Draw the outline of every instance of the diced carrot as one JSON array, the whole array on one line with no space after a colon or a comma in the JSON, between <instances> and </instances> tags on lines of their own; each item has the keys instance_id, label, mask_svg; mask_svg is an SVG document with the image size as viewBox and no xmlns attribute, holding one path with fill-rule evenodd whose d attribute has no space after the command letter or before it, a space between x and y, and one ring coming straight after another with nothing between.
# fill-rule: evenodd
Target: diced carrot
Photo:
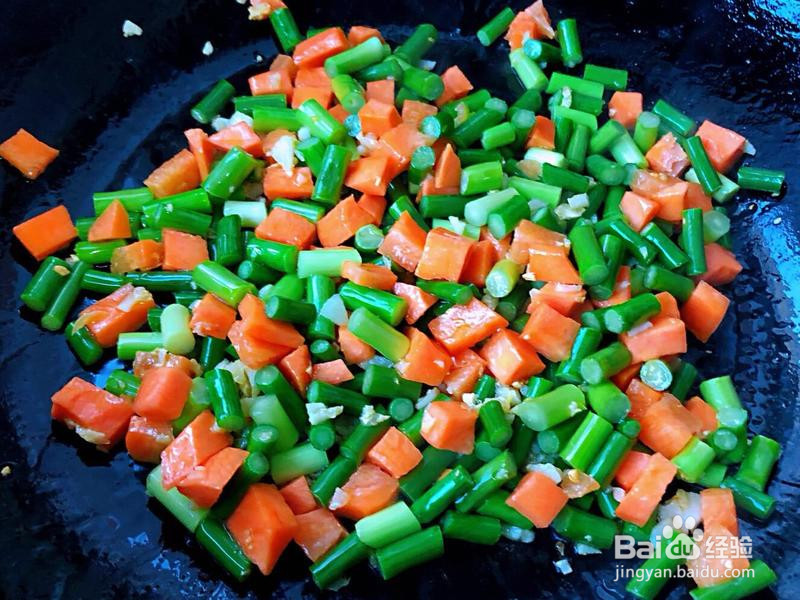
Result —
<instances>
[{"instance_id":1,"label":"diced carrot","mask_svg":"<svg viewBox=\"0 0 800 600\"><path fill-rule=\"evenodd\" d=\"M214 415L209 410L205 410L183 429L162 453L161 457L162 475L162 484L165 489L170 489L179 483L197 466L203 463L220 450L232 444L232 438L229 433L217 427Z\"/></svg>"},{"instance_id":2,"label":"diced carrot","mask_svg":"<svg viewBox=\"0 0 800 600\"><path fill-rule=\"evenodd\" d=\"M129 422L133 414L133 409L130 402L99 388L88 382L77 377L73 378L51 396L52 405L51 414L54 419L70 422L82 438L101 447L111 447L124 436Z\"/></svg>"},{"instance_id":3,"label":"diced carrot","mask_svg":"<svg viewBox=\"0 0 800 600\"><path fill-rule=\"evenodd\" d=\"M261 138L255 133L250 125L244 121L239 121L218 131L210 136L209 140L215 147L224 152L226 152L234 147L238 147L250 154L254 156L261 156L263 152Z\"/></svg>"},{"instance_id":4,"label":"diced carrot","mask_svg":"<svg viewBox=\"0 0 800 600\"><path fill-rule=\"evenodd\" d=\"M701 185L693 182L687 182L687 193L685 199L685 208L701 208L704 213L712 210L712 203L711 198L704 193Z\"/></svg>"},{"instance_id":5,"label":"diced carrot","mask_svg":"<svg viewBox=\"0 0 800 600\"><path fill-rule=\"evenodd\" d=\"M341 488L336 490L329 508L339 515L355 521L381 510L392 503L396 499L398 488L398 481L378 467L369 463L362 463Z\"/></svg>"},{"instance_id":6,"label":"diced carrot","mask_svg":"<svg viewBox=\"0 0 800 600\"><path fill-rule=\"evenodd\" d=\"M512 242L508 250L510 258L519 264L526 265L529 263L529 250L533 245L540 246L555 246L562 250L565 255L568 251L569 247L569 242L567 238L564 234L550 230L526 220L522 220L514 230ZM500 256L499 259L505 258Z\"/></svg>"},{"instance_id":7,"label":"diced carrot","mask_svg":"<svg viewBox=\"0 0 800 600\"><path fill-rule=\"evenodd\" d=\"M293 59L298 68L315 67L322 66L326 58L341 52L349 47L349 43L342 29L338 27L332 27L314 35L298 43L293 52Z\"/></svg>"},{"instance_id":8,"label":"diced carrot","mask_svg":"<svg viewBox=\"0 0 800 600\"><path fill-rule=\"evenodd\" d=\"M330 105L333 98L333 94L330 88L312 86L298 87L294 88L292 96L291 107L297 109L304 101L311 99L317 100L322 107L327 109Z\"/></svg>"},{"instance_id":9,"label":"diced carrot","mask_svg":"<svg viewBox=\"0 0 800 600\"><path fill-rule=\"evenodd\" d=\"M370 194L363 194L359 199L357 203L359 207L370 215L372 225L380 226L386 207L386 199L382 196Z\"/></svg>"},{"instance_id":10,"label":"diced carrot","mask_svg":"<svg viewBox=\"0 0 800 600\"><path fill-rule=\"evenodd\" d=\"M288 100L292 98L293 90L292 78L286 70L271 70L252 76L248 78L248 85L253 96L273 94L285 94Z\"/></svg>"},{"instance_id":11,"label":"diced carrot","mask_svg":"<svg viewBox=\"0 0 800 600\"><path fill-rule=\"evenodd\" d=\"M338 342L346 363L352 364L359 364L373 357L375 352L373 348L355 336L344 326L338 326Z\"/></svg>"},{"instance_id":12,"label":"diced carrot","mask_svg":"<svg viewBox=\"0 0 800 600\"><path fill-rule=\"evenodd\" d=\"M404 318L408 324L413 324L430 308L438 301L438 298L414 285L399 282L394 284L392 290L394 294L403 298L408 302L408 309Z\"/></svg>"},{"instance_id":13,"label":"diced carrot","mask_svg":"<svg viewBox=\"0 0 800 600\"><path fill-rule=\"evenodd\" d=\"M651 322L650 326L639 331L634 335L624 333L620 335L620 340L631 353L633 362L642 362L668 355L685 353L687 349L686 328L683 321L673 318L663 318Z\"/></svg>"},{"instance_id":14,"label":"diced carrot","mask_svg":"<svg viewBox=\"0 0 800 600\"><path fill-rule=\"evenodd\" d=\"M616 514L621 519L643 527L648 520L659 503L667 487L677 473L677 467L663 456L657 453L651 456L645 468L617 507Z\"/></svg>"},{"instance_id":15,"label":"diced carrot","mask_svg":"<svg viewBox=\"0 0 800 600\"><path fill-rule=\"evenodd\" d=\"M196 161L201 181L207 177L214 159L215 149L213 145L210 141L207 133L201 129L197 128L192 128L183 132L188 141L189 149L193 155Z\"/></svg>"},{"instance_id":16,"label":"diced carrot","mask_svg":"<svg viewBox=\"0 0 800 600\"><path fill-rule=\"evenodd\" d=\"M359 263L352 261L344 261L342 264L341 277L359 285L376 289L385 290L391 290L397 281L397 276L388 268L383 266L366 263Z\"/></svg>"},{"instance_id":17,"label":"diced carrot","mask_svg":"<svg viewBox=\"0 0 800 600\"><path fill-rule=\"evenodd\" d=\"M567 503L569 497L553 480L542 472L533 471L526 474L520 481L506 500L506 504L516 510L524 516L538 528L547 528Z\"/></svg>"},{"instance_id":18,"label":"diced carrot","mask_svg":"<svg viewBox=\"0 0 800 600\"><path fill-rule=\"evenodd\" d=\"M390 159L389 175L386 177L392 178L407 168L413 153L419 146L430 144L433 140L423 134L415 127L403 122L383 134L379 141L379 146L375 153L387 155Z\"/></svg>"},{"instance_id":19,"label":"diced carrot","mask_svg":"<svg viewBox=\"0 0 800 600\"><path fill-rule=\"evenodd\" d=\"M156 421L170 421L179 418L192 386L192 380L186 373L179 369L170 367L157 367L147 371L144 375L135 398L133 408L137 414Z\"/></svg>"},{"instance_id":20,"label":"diced carrot","mask_svg":"<svg viewBox=\"0 0 800 600\"><path fill-rule=\"evenodd\" d=\"M438 110L436 106L423 102L409 99L405 99L402 106L401 115L402 122L418 129L422 121L425 117L437 114Z\"/></svg>"},{"instance_id":21,"label":"diced carrot","mask_svg":"<svg viewBox=\"0 0 800 600\"><path fill-rule=\"evenodd\" d=\"M511 50L520 49L526 39L535 39L539 36L538 31L537 22L532 15L524 11L519 11L512 21L504 37L509 43Z\"/></svg>"},{"instance_id":22,"label":"diced carrot","mask_svg":"<svg viewBox=\"0 0 800 600\"><path fill-rule=\"evenodd\" d=\"M162 269L167 270L191 270L201 262L209 259L207 241L201 236L166 228L162 232L162 239L164 256Z\"/></svg>"},{"instance_id":23,"label":"diced carrot","mask_svg":"<svg viewBox=\"0 0 800 600\"><path fill-rule=\"evenodd\" d=\"M378 253L389 258L408 271L414 272L422 256L426 241L427 234L414 220L407 212L403 212L386 234L378 249Z\"/></svg>"},{"instance_id":24,"label":"diced carrot","mask_svg":"<svg viewBox=\"0 0 800 600\"><path fill-rule=\"evenodd\" d=\"M608 103L609 108L608 113L610 118L616 120L628 129L633 128L637 120L643 109L643 97L640 92L614 91Z\"/></svg>"},{"instance_id":25,"label":"diced carrot","mask_svg":"<svg viewBox=\"0 0 800 600\"><path fill-rule=\"evenodd\" d=\"M359 191L363 194L371 194L380 197L385 195L387 186L389 182L387 175L389 164L389 157L379 155L377 156L363 157L351 162L349 166L345 181L345 186Z\"/></svg>"},{"instance_id":26,"label":"diced carrot","mask_svg":"<svg viewBox=\"0 0 800 600\"><path fill-rule=\"evenodd\" d=\"M639 439L645 445L669 458L673 457L681 451L696 431L686 423L687 418L695 419L692 414L673 396L669 394L664 394L659 401L649 407L640 420L641 428Z\"/></svg>"},{"instance_id":27,"label":"diced carrot","mask_svg":"<svg viewBox=\"0 0 800 600\"><path fill-rule=\"evenodd\" d=\"M607 300L594 300L593 303L597 308L601 308L616 305L631 299L630 276L631 268L627 265L622 265L618 270L612 294Z\"/></svg>"},{"instance_id":28,"label":"diced carrot","mask_svg":"<svg viewBox=\"0 0 800 600\"><path fill-rule=\"evenodd\" d=\"M81 310L75 326L86 325L95 340L100 345L104 348L114 346L120 333L134 331L140 328L147 320L147 312L156 305L151 294L146 289L127 284L118 289L108 296Z\"/></svg>"},{"instance_id":29,"label":"diced carrot","mask_svg":"<svg viewBox=\"0 0 800 600\"><path fill-rule=\"evenodd\" d=\"M192 500L200 507L208 508L215 504L222 492L224 487L240 467L247 456L248 452L239 448L227 447L219 451L202 464L197 466L185 477L181 480L177 487L180 492Z\"/></svg>"},{"instance_id":30,"label":"diced carrot","mask_svg":"<svg viewBox=\"0 0 800 600\"><path fill-rule=\"evenodd\" d=\"M275 164L268 167L265 171L263 182L264 195L270 200L278 198L299 199L310 198L313 192L314 184L311 171L308 167L295 167L288 175L281 165Z\"/></svg>"},{"instance_id":31,"label":"diced carrot","mask_svg":"<svg viewBox=\"0 0 800 600\"><path fill-rule=\"evenodd\" d=\"M453 65L443 72L441 76L444 86L442 94L435 100L438 107L450 101L463 97L473 89L473 85L457 65Z\"/></svg>"},{"instance_id":32,"label":"diced carrot","mask_svg":"<svg viewBox=\"0 0 800 600\"><path fill-rule=\"evenodd\" d=\"M24 129L19 129L15 134L0 144L0 157L6 160L23 174L27 179L34 180L40 175L59 154L59 150L53 148L42 142Z\"/></svg>"},{"instance_id":33,"label":"diced carrot","mask_svg":"<svg viewBox=\"0 0 800 600\"><path fill-rule=\"evenodd\" d=\"M308 249L316 238L316 225L305 218L291 211L278 207L274 207L267 216L255 229L255 235L259 238L293 245L301 249Z\"/></svg>"},{"instance_id":34,"label":"diced carrot","mask_svg":"<svg viewBox=\"0 0 800 600\"><path fill-rule=\"evenodd\" d=\"M736 535L718 522L714 522L710 525L703 524L703 537L697 542L698 552L687 559L686 566L699 589L711 586L715 586L739 576L747 577L741 573L747 573L751 562L747 557L747 550Z\"/></svg>"},{"instance_id":35,"label":"diced carrot","mask_svg":"<svg viewBox=\"0 0 800 600\"><path fill-rule=\"evenodd\" d=\"M399 114L393 103L392 104L381 102L377 100L368 100L361 108L358 112L358 116L361 123L361 129L364 134L371 133L377 137L379 137L401 123L401 119Z\"/></svg>"},{"instance_id":36,"label":"diced carrot","mask_svg":"<svg viewBox=\"0 0 800 600\"><path fill-rule=\"evenodd\" d=\"M311 491L305 476L300 476L279 489L280 494L282 495L285 501L295 515L303 514L311 511L317 508L317 503Z\"/></svg>"},{"instance_id":37,"label":"diced carrot","mask_svg":"<svg viewBox=\"0 0 800 600\"><path fill-rule=\"evenodd\" d=\"M654 218L660 209L660 205L656 202L630 191L626 191L621 199L619 207L627 222L634 230L638 232Z\"/></svg>"},{"instance_id":38,"label":"diced carrot","mask_svg":"<svg viewBox=\"0 0 800 600\"><path fill-rule=\"evenodd\" d=\"M293 351L280 360L278 367L281 372L297 391L305 398L306 389L311 380L311 361L309 351L307 345L302 345Z\"/></svg>"},{"instance_id":39,"label":"diced carrot","mask_svg":"<svg viewBox=\"0 0 800 600\"><path fill-rule=\"evenodd\" d=\"M372 37L376 37L383 42L384 40L379 30L377 29L365 26L351 26L348 32L348 41L351 46L355 46L363 42Z\"/></svg>"},{"instance_id":40,"label":"diced carrot","mask_svg":"<svg viewBox=\"0 0 800 600\"><path fill-rule=\"evenodd\" d=\"M470 454L474 449L475 427L478 413L461 402L453 401L434 401L427 405L424 410L420 432L423 438L432 446L439 449L448 450L462 454Z\"/></svg>"},{"instance_id":41,"label":"diced carrot","mask_svg":"<svg viewBox=\"0 0 800 600\"><path fill-rule=\"evenodd\" d=\"M559 362L568 358L576 335L581 324L563 315L545 303L539 303L532 312L521 334L522 339L526 340L536 351L552 362Z\"/></svg>"},{"instance_id":42,"label":"diced carrot","mask_svg":"<svg viewBox=\"0 0 800 600\"><path fill-rule=\"evenodd\" d=\"M354 377L342 359L337 359L332 361L317 363L312 365L312 380L316 380L335 385L343 382L352 380Z\"/></svg>"},{"instance_id":43,"label":"diced carrot","mask_svg":"<svg viewBox=\"0 0 800 600\"><path fill-rule=\"evenodd\" d=\"M415 271L416 276L423 279L442 279L454 282L458 282L471 247L475 244L474 240L440 227L428 231L422 255Z\"/></svg>"},{"instance_id":44,"label":"diced carrot","mask_svg":"<svg viewBox=\"0 0 800 600\"><path fill-rule=\"evenodd\" d=\"M472 298L466 305L455 305L429 323L429 329L432 335L452 354L456 354L461 351L471 347L491 335L499 329L507 327L508 321L476 298Z\"/></svg>"},{"instance_id":45,"label":"diced carrot","mask_svg":"<svg viewBox=\"0 0 800 600\"><path fill-rule=\"evenodd\" d=\"M706 271L698 278L713 286L717 286L724 285L733 281L743 268L733 253L714 242L705 245L704 250L707 267Z\"/></svg>"},{"instance_id":46,"label":"diced carrot","mask_svg":"<svg viewBox=\"0 0 800 600\"><path fill-rule=\"evenodd\" d=\"M578 272L564 251L563 247L546 244L533 243L528 248L529 256L528 271L535 280L580 285L582 281Z\"/></svg>"},{"instance_id":47,"label":"diced carrot","mask_svg":"<svg viewBox=\"0 0 800 600\"><path fill-rule=\"evenodd\" d=\"M720 525L726 529L734 535L738 535L739 528L738 527L737 515L732 490L723 488L708 488L700 491L701 511L702 522L706 529L715 525Z\"/></svg>"},{"instance_id":48,"label":"diced carrot","mask_svg":"<svg viewBox=\"0 0 800 600\"><path fill-rule=\"evenodd\" d=\"M485 285L486 277L491 270L495 262L495 252L491 242L487 240L483 240L472 244L460 276L460 281L464 283L469 283L477 286L482 289Z\"/></svg>"},{"instance_id":49,"label":"diced carrot","mask_svg":"<svg viewBox=\"0 0 800 600\"><path fill-rule=\"evenodd\" d=\"M435 183L435 178L433 174L429 174L423 179L416 196L416 202L419 203L424 196L443 195L458 195L460 186L456 185L438 188Z\"/></svg>"},{"instance_id":50,"label":"diced carrot","mask_svg":"<svg viewBox=\"0 0 800 600\"><path fill-rule=\"evenodd\" d=\"M388 79L383 80L371 81L366 82L366 101L374 100L386 104L394 106L395 98L395 84L394 80Z\"/></svg>"},{"instance_id":51,"label":"diced carrot","mask_svg":"<svg viewBox=\"0 0 800 600\"><path fill-rule=\"evenodd\" d=\"M459 185L461 172L461 165L460 160L454 150L452 145L448 143L437 162L434 173L434 184L440 188Z\"/></svg>"},{"instance_id":52,"label":"diced carrot","mask_svg":"<svg viewBox=\"0 0 800 600\"><path fill-rule=\"evenodd\" d=\"M656 215L658 218L675 223L680 223L683 211L686 207L686 197L688 192L689 186L688 182L681 181L664 189L655 199L658 203L660 207Z\"/></svg>"},{"instance_id":53,"label":"diced carrot","mask_svg":"<svg viewBox=\"0 0 800 600\"><path fill-rule=\"evenodd\" d=\"M300 515L296 515L297 527L294 534L294 540L302 549L308 558L312 561L316 561L325 554L347 535L347 532L328 508L319 508Z\"/></svg>"},{"instance_id":54,"label":"diced carrot","mask_svg":"<svg viewBox=\"0 0 800 600\"><path fill-rule=\"evenodd\" d=\"M240 359L248 368L257 369L277 362L291 352L290 347L268 342L245 333L245 321L238 320L228 330L228 338L236 351Z\"/></svg>"},{"instance_id":55,"label":"diced carrot","mask_svg":"<svg viewBox=\"0 0 800 600\"><path fill-rule=\"evenodd\" d=\"M239 304L237 308L244 322L244 333L266 342L296 348L304 344L304 339L290 323L266 317L263 300L252 294L247 294Z\"/></svg>"},{"instance_id":56,"label":"diced carrot","mask_svg":"<svg viewBox=\"0 0 800 600\"><path fill-rule=\"evenodd\" d=\"M673 318L680 319L680 313L678 307L677 300L668 292L659 292L656 297L660 304L660 310L658 314L651 319L654 322L659 319L664 318Z\"/></svg>"},{"instance_id":57,"label":"diced carrot","mask_svg":"<svg viewBox=\"0 0 800 600\"><path fill-rule=\"evenodd\" d=\"M621 371L610 378L615 385L622 390L626 390L635 378L638 377L640 371L641 365L640 363L632 363L626 367Z\"/></svg>"},{"instance_id":58,"label":"diced carrot","mask_svg":"<svg viewBox=\"0 0 800 600\"><path fill-rule=\"evenodd\" d=\"M77 231L65 206L59 205L35 216L13 227L13 232L16 237L34 258L41 260L47 256L67 246L71 241L77 237Z\"/></svg>"},{"instance_id":59,"label":"diced carrot","mask_svg":"<svg viewBox=\"0 0 800 600\"><path fill-rule=\"evenodd\" d=\"M264 576L270 574L282 552L293 538L297 528L297 520L289 507L274 485L262 483L252 484L239 504L226 522L227 528L244 553L259 569Z\"/></svg>"},{"instance_id":60,"label":"diced carrot","mask_svg":"<svg viewBox=\"0 0 800 600\"><path fill-rule=\"evenodd\" d=\"M718 428L718 421L716 412L713 407L707 403L701 398L697 396L692 396L685 404L686 409L694 415L702 424L701 426L700 437L705 437L710 433L714 431Z\"/></svg>"},{"instance_id":61,"label":"diced carrot","mask_svg":"<svg viewBox=\"0 0 800 600\"><path fill-rule=\"evenodd\" d=\"M526 143L526 148L536 147L551 150L555 148L555 126L553 120L541 115L537 115L535 119L535 123L531 130Z\"/></svg>"},{"instance_id":62,"label":"diced carrot","mask_svg":"<svg viewBox=\"0 0 800 600\"><path fill-rule=\"evenodd\" d=\"M114 199L98 217L92 224L88 232L88 241L93 242L127 238L131 237L131 229L127 211L124 206L118 199Z\"/></svg>"},{"instance_id":63,"label":"diced carrot","mask_svg":"<svg viewBox=\"0 0 800 600\"><path fill-rule=\"evenodd\" d=\"M352 194L339 202L316 223L317 236L323 247L333 247L338 246L351 238L359 228L371 222L371 215L359 207Z\"/></svg>"},{"instance_id":64,"label":"diced carrot","mask_svg":"<svg viewBox=\"0 0 800 600\"><path fill-rule=\"evenodd\" d=\"M549 282L540 288L531 290L531 301L526 312L532 312L538 304L546 304L561 314L566 316L571 314L575 307L581 304L586 298L586 290L580 285Z\"/></svg>"},{"instance_id":65,"label":"diced carrot","mask_svg":"<svg viewBox=\"0 0 800 600\"><path fill-rule=\"evenodd\" d=\"M284 54L277 54L276 56L270 64L269 69L272 71L286 71L293 80L297 73L297 68L292 59L292 57Z\"/></svg>"},{"instance_id":66,"label":"diced carrot","mask_svg":"<svg viewBox=\"0 0 800 600\"><path fill-rule=\"evenodd\" d=\"M201 182L198 166L193 154L188 149L183 149L154 170L144 181L144 185L149 188L156 198L160 198L191 190L197 188Z\"/></svg>"},{"instance_id":67,"label":"diced carrot","mask_svg":"<svg viewBox=\"0 0 800 600\"><path fill-rule=\"evenodd\" d=\"M542 0L537 0L526 8L525 12L533 18L536 23L537 30L536 35L537 38L543 38L554 39L556 35L552 27L550 18Z\"/></svg>"},{"instance_id":68,"label":"diced carrot","mask_svg":"<svg viewBox=\"0 0 800 600\"><path fill-rule=\"evenodd\" d=\"M697 284L687 300L681 308L681 315L687 329L698 339L703 342L707 341L720 325L730 304L730 300L706 282L701 280Z\"/></svg>"},{"instance_id":69,"label":"diced carrot","mask_svg":"<svg viewBox=\"0 0 800 600\"><path fill-rule=\"evenodd\" d=\"M452 364L451 358L448 353L419 330L410 327L405 331L410 343L408 352L395 366L401 376L407 379L433 386L441 384Z\"/></svg>"},{"instance_id":70,"label":"diced carrot","mask_svg":"<svg viewBox=\"0 0 800 600\"><path fill-rule=\"evenodd\" d=\"M133 460L140 462L155 463L159 463L161 452L174 440L172 427L169 422L152 420L138 415L133 415L130 420L125 438L126 449Z\"/></svg>"},{"instance_id":71,"label":"diced carrot","mask_svg":"<svg viewBox=\"0 0 800 600\"><path fill-rule=\"evenodd\" d=\"M657 172L665 173L677 177L689 166L689 161L688 157L671 132L666 132L647 152L645 157L651 169Z\"/></svg>"},{"instance_id":72,"label":"diced carrot","mask_svg":"<svg viewBox=\"0 0 800 600\"><path fill-rule=\"evenodd\" d=\"M644 383L637 377L633 377L628 385L623 388L631 403L631 408L628 416L638 421L642 419L649 408L661 399L662 393L650 387ZM637 366L637 373L641 363L635 363Z\"/></svg>"},{"instance_id":73,"label":"diced carrot","mask_svg":"<svg viewBox=\"0 0 800 600\"><path fill-rule=\"evenodd\" d=\"M185 373L190 377L195 377L202 374L202 369L195 359L191 359L186 357L168 352L162 348L148 352L144 351L137 351L132 365L133 369L133 374L137 377L141 378L149 371L155 368L164 367L175 368Z\"/></svg>"},{"instance_id":74,"label":"diced carrot","mask_svg":"<svg viewBox=\"0 0 800 600\"><path fill-rule=\"evenodd\" d=\"M325 70L323 66L310 68L302 68L297 71L294 81L295 88L307 87L322 88L331 91L331 79Z\"/></svg>"},{"instance_id":75,"label":"diced carrot","mask_svg":"<svg viewBox=\"0 0 800 600\"><path fill-rule=\"evenodd\" d=\"M489 369L498 381L505 385L510 385L514 382L524 380L544 370L545 366L540 359L534 347L526 341L517 333L509 329L503 329L493 334L480 350L480 355L487 361Z\"/></svg>"},{"instance_id":76,"label":"diced carrot","mask_svg":"<svg viewBox=\"0 0 800 600\"><path fill-rule=\"evenodd\" d=\"M414 445L409 438L395 427L390 427L369 451L365 460L380 467L394 477L399 478L411 471L422 459L422 453Z\"/></svg>"},{"instance_id":77,"label":"diced carrot","mask_svg":"<svg viewBox=\"0 0 800 600\"><path fill-rule=\"evenodd\" d=\"M453 367L448 373L443 382L445 392L450 395L452 399L457 401L461 399L464 393L472 392L478 379L484 374L486 364L485 360L471 350L467 349L453 356Z\"/></svg>"},{"instance_id":78,"label":"diced carrot","mask_svg":"<svg viewBox=\"0 0 800 600\"><path fill-rule=\"evenodd\" d=\"M286 8L285 3L281 0L250 0L250 6L248 10L248 16L249 20L256 21L266 20L276 10L280 8Z\"/></svg>"},{"instance_id":79,"label":"diced carrot","mask_svg":"<svg viewBox=\"0 0 800 600\"><path fill-rule=\"evenodd\" d=\"M620 487L626 491L630 490L649 464L651 455L640 451L630 450L623 458L616 470L614 476L615 481Z\"/></svg>"},{"instance_id":80,"label":"diced carrot","mask_svg":"<svg viewBox=\"0 0 800 600\"><path fill-rule=\"evenodd\" d=\"M742 136L731 130L717 125L710 121L705 120L698 129L696 134L701 140L711 163L718 172L724 173L730 170L743 154L747 140Z\"/></svg>"},{"instance_id":81,"label":"diced carrot","mask_svg":"<svg viewBox=\"0 0 800 600\"><path fill-rule=\"evenodd\" d=\"M229 330L236 318L235 310L208 292L193 306L190 324L192 330L196 335L207 336L225 340Z\"/></svg>"},{"instance_id":82,"label":"diced carrot","mask_svg":"<svg viewBox=\"0 0 800 600\"><path fill-rule=\"evenodd\" d=\"M656 216L669 221L679 223L682 216L682 212L685 207L685 199L689 189L689 184L665 173L658 173L639 169L635 171L630 185L634 193L658 203L660 207Z\"/></svg>"},{"instance_id":83,"label":"diced carrot","mask_svg":"<svg viewBox=\"0 0 800 600\"><path fill-rule=\"evenodd\" d=\"M163 243L150 239L146 239L113 249L110 267L111 273L125 273L133 271L147 271L155 269L163 264L164 252Z\"/></svg>"},{"instance_id":84,"label":"diced carrot","mask_svg":"<svg viewBox=\"0 0 800 600\"><path fill-rule=\"evenodd\" d=\"M339 123L344 124L345 120L350 114L341 104L336 104L327 110Z\"/></svg>"}]
</instances>

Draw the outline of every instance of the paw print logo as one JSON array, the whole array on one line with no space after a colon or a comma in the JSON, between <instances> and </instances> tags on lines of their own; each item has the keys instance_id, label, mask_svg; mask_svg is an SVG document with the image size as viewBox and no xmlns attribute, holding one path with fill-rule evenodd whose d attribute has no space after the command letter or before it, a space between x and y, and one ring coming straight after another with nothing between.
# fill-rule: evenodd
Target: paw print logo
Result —
<instances>
[{"instance_id":1,"label":"paw print logo","mask_svg":"<svg viewBox=\"0 0 800 600\"><path fill-rule=\"evenodd\" d=\"M667 524L663 527L662 534L662 540L673 540L668 543L665 550L667 555L672 558L696 558L699 554L699 548L697 544L703 539L703 530L696 528L698 524L696 520L690 516L684 520L680 515L675 515L672 520L672 525ZM684 532L691 536L691 542L683 538L678 538L672 539L677 532Z\"/></svg>"}]
</instances>

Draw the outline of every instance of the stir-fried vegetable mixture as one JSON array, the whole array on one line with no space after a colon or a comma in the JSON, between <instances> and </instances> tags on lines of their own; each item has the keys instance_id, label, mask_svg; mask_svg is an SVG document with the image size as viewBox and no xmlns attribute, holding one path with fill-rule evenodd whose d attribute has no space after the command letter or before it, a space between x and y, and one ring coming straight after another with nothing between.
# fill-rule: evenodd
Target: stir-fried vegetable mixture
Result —
<instances>
[{"instance_id":1,"label":"stir-fried vegetable mixture","mask_svg":"<svg viewBox=\"0 0 800 600\"><path fill-rule=\"evenodd\" d=\"M765 520L775 505L765 488L781 447L767 436L747 436L748 414L729 376L703 377L682 357L690 336L707 343L724 318L730 302L720 290L743 269L732 253L726 205L740 188L780 193L784 174L751 166L740 167L736 182L726 176L752 148L743 136L707 120L700 124L663 98L645 112L643 94L627 89L627 70L585 63L575 19L552 22L540 0L517 14L506 7L476 33L482 45L508 40L510 65L525 90L509 100L472 87L468 73L485 65L438 65L423 58L437 40L437 28L425 23L393 49L373 27L311 29L303 36L281 0L252 0L251 19L269 19L283 49L267 71L249 77L250 96L221 80L190 111L200 126L185 131L188 146L149 174L142 187L94 194L95 215L74 221L61 205L18 225L13 233L41 264L21 297L49 331L64 331L70 348L87 368L113 352L132 369L113 371L101 388L77 376L52 395L52 416L103 451L123 441L133 460L155 464L146 487L236 579L271 573L288 543L298 543L311 562L311 575L321 589L337 585L356 564L369 560L385 580L444 553L445 538L492 545L503 536L523 543L548 526L583 553L609 549L617 534L694 546L692 557L656 556L639 567L659 574L630 580L632 595L651 600L680 565L695 569L695 600L740 598L772 584L776 574L759 560L716 556L702 540L685 535L694 525L734 547L738 539L737 510ZM32 177L58 153L23 132L0 146L0 154ZM82 293L95 300L75 315L73 309Z\"/></svg>"}]
</instances>

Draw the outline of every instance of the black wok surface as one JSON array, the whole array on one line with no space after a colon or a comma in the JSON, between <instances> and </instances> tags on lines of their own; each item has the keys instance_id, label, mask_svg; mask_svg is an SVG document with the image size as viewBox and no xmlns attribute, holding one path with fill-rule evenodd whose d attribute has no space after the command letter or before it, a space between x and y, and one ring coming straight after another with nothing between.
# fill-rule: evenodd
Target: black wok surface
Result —
<instances>
[{"instance_id":1,"label":"black wok surface","mask_svg":"<svg viewBox=\"0 0 800 600\"><path fill-rule=\"evenodd\" d=\"M79 0L5 0L0 7L0 140L23 126L63 153L37 182L27 182L7 165L0 166L0 461L13 473L0 481L0 591L7 598L310 597L318 593L306 575L306 561L294 547L287 551L272 578L254 577L244 585L234 585L175 520L146 498L143 482L147 469L133 464L122 450L104 456L49 420L49 397L67 378L84 373L60 336L44 332L20 307L18 296L35 265L11 236L12 225L57 203L66 202L74 217L90 215L92 191L137 186L150 171L185 144L181 131L194 125L187 108L220 77L227 77L243 91L247 77L262 70L275 52L269 25L247 22L245 9L233 0ZM776 437L786 448L769 490L779 501L774 515L766 525L744 516L743 533L753 538L754 554L770 563L781 576L774 593L780 598L798 597L800 510L800 342L800 211L798 207L800 139L800 4L793 0L671 2L667 0L549 1L552 17L577 16L588 61L631 70L631 88L644 92L648 106L662 96L698 119L707 118L745 134L759 150L754 164L787 170L789 191L781 200L744 192L731 204L735 250L746 270L726 292L734 301L724 323L707 348L693 347L690 356L705 377L732 372L746 406L752 411L751 431ZM344 598L475 597L622 597L622 584L613 582L615 564L611 556L571 558L574 574L559 577L551 564L558 558L551 535L544 531L531 546L504 542L489 550L450 543L445 557L385 584L363 566L339 595ZM352 0L343 2L291 2L300 27L363 24L379 26L392 43L402 39L412 25L427 19L443 31L432 55L443 67L457 62L473 81L510 100L519 92L509 73L505 49L495 46L487 51L476 43L473 32L504 4L485 0L472 2L397 0L390 2ZM126 17L144 27L143 37L123 39L120 26ZM209 58L200 53L206 39L217 49ZM669 586L670 598L686 593L682 584ZM113 364L91 374L101 383Z\"/></svg>"}]
</instances>

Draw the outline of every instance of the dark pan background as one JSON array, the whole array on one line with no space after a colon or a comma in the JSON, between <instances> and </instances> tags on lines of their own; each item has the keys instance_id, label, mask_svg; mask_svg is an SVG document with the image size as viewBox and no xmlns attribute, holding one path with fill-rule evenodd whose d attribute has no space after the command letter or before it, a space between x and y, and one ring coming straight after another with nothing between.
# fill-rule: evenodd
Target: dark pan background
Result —
<instances>
[{"instance_id":1,"label":"dark pan background","mask_svg":"<svg viewBox=\"0 0 800 600\"><path fill-rule=\"evenodd\" d=\"M176 522L145 497L143 482L147 469L133 464L122 449L104 456L49 421L49 396L69 377L83 373L61 336L43 332L20 308L18 296L35 265L11 237L11 225L63 201L75 217L91 214L92 191L137 186L150 170L186 144L181 132L194 124L187 109L214 81L227 76L243 91L246 77L260 71L275 51L269 24L247 22L245 9L233 0L38 0L5 0L0 7L0 140L23 126L63 152L40 180L28 183L7 165L0 166L0 460L12 467L13 474L0 482L0 594L9 598L244 597L308 598L319 593L306 577L306 560L291 547L271 578L254 577L244 585L234 585ZM779 499L773 519L765 526L745 516L742 531L753 538L754 554L767 560L781 575L774 594L782 598L798 598L800 512L799 375L800 356L799 161L800 108L800 4L795 0L673 2L666 0L549 1L553 18L578 17L586 58L592 62L630 69L632 89L644 92L648 106L662 96L698 119L708 118L745 134L758 149L757 164L788 171L789 192L779 199L743 192L732 205L735 249L746 270L726 292L734 303L707 350L694 346L691 354L705 377L731 372L752 415L751 431L774 436L786 449L769 490ZM531 546L503 542L490 550L449 543L446 557L385 583L362 566L339 596L347 598L472 597L621 597L622 585L614 582L614 561L607 556L572 559L574 574L557 576L551 562L557 559L552 537L545 530ZM347 1L291 3L300 26L365 24L379 26L392 43L401 40L415 22L432 21L443 33L432 55L443 67L457 62L473 81L510 100L516 97L504 47L481 48L473 32L503 5L498 1ZM123 39L120 26L127 17L145 28L143 37ZM200 53L206 39L217 49L210 58ZM670 598L686 593L683 586L671 584Z\"/></svg>"}]
</instances>

